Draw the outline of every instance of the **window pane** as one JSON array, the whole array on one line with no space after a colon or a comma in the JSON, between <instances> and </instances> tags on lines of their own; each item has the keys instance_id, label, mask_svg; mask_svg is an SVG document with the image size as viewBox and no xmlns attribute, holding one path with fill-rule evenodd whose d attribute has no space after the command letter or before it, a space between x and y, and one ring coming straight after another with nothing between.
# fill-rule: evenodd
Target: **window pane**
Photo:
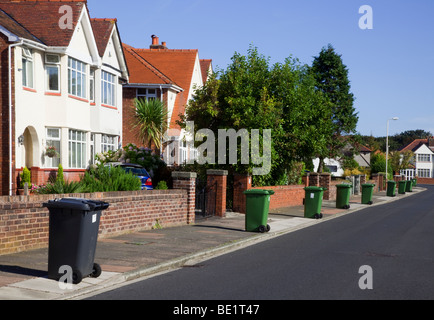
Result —
<instances>
[{"instance_id":1,"label":"window pane","mask_svg":"<svg viewBox=\"0 0 434 320\"><path fill-rule=\"evenodd\" d=\"M84 73L82 76L82 98L86 98L86 76Z\"/></svg>"},{"instance_id":2,"label":"window pane","mask_svg":"<svg viewBox=\"0 0 434 320\"><path fill-rule=\"evenodd\" d=\"M32 61L28 61L27 63L28 67L28 71L27 69L28 74L27 85L31 88L33 88L33 63Z\"/></svg>"},{"instance_id":3,"label":"window pane","mask_svg":"<svg viewBox=\"0 0 434 320\"><path fill-rule=\"evenodd\" d=\"M77 93L77 75L75 70L72 70L72 75L71 90L71 94L76 95Z\"/></svg>"},{"instance_id":4,"label":"window pane","mask_svg":"<svg viewBox=\"0 0 434 320\"><path fill-rule=\"evenodd\" d=\"M94 101L94 79L90 79L89 95L89 99L92 101Z\"/></svg>"},{"instance_id":5,"label":"window pane","mask_svg":"<svg viewBox=\"0 0 434 320\"><path fill-rule=\"evenodd\" d=\"M77 74L77 96L82 97L82 79L81 74Z\"/></svg>"},{"instance_id":6,"label":"window pane","mask_svg":"<svg viewBox=\"0 0 434 320\"><path fill-rule=\"evenodd\" d=\"M60 129L53 129L49 128L51 129L47 129L47 137L50 138L60 138Z\"/></svg>"},{"instance_id":7,"label":"window pane","mask_svg":"<svg viewBox=\"0 0 434 320\"><path fill-rule=\"evenodd\" d=\"M23 64L22 73L22 82L23 86L27 86L27 64L26 66L27 61L26 59L22 59L22 66Z\"/></svg>"},{"instance_id":8,"label":"window pane","mask_svg":"<svg viewBox=\"0 0 434 320\"><path fill-rule=\"evenodd\" d=\"M47 66L48 87L48 90L51 91L59 91L59 69L57 66L51 67L53 66Z\"/></svg>"}]
</instances>

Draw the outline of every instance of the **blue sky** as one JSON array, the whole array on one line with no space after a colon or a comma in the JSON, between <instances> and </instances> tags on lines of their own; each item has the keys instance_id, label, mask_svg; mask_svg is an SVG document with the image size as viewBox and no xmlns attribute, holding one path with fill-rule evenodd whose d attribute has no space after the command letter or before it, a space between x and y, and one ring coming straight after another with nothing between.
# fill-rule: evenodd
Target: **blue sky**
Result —
<instances>
[{"instance_id":1,"label":"blue sky","mask_svg":"<svg viewBox=\"0 0 434 320\"><path fill-rule=\"evenodd\" d=\"M151 35L155 34L172 49L199 49L200 59L213 59L214 68L226 69L235 51L246 55L250 44L257 46L260 53L270 58L272 62L282 62L291 55L310 65L314 57L329 43L333 45L349 69L352 91L356 98L355 106L360 116L358 131L364 135L385 136L387 119L399 117L399 121L390 122L390 136L408 130L422 129L434 133L434 0L370 0L269 0L265 1L249 0L160 0L156 1L140 0L88 0L90 15L95 18L117 18L122 41L136 47L147 48L151 42ZM359 28L359 7L369 5L373 10L373 30L363 30Z\"/></svg>"}]
</instances>

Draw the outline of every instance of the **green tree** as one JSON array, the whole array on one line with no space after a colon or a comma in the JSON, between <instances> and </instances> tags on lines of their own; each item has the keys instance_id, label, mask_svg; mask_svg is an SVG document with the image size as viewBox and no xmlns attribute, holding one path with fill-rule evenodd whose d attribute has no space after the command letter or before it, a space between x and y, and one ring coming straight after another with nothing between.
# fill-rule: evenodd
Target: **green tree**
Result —
<instances>
[{"instance_id":1,"label":"green tree","mask_svg":"<svg viewBox=\"0 0 434 320\"><path fill-rule=\"evenodd\" d=\"M309 72L307 66L301 65L296 59L288 58L284 62L271 65L269 59L260 54L257 48L250 46L247 55L235 53L228 68L213 75L205 85L195 91L194 99L189 103L181 124L185 126L186 121L195 121L195 132L204 128L211 129L217 138L217 129L257 129L261 130L272 129L272 166L270 174L263 176L254 176L253 183L258 186L289 183L290 178L302 162L309 163L315 154L327 152L326 144L332 128L329 124L331 106L329 101L324 94L315 88L315 80ZM250 173L254 165L243 165L239 164L224 167L231 172Z\"/></svg>"},{"instance_id":2,"label":"green tree","mask_svg":"<svg viewBox=\"0 0 434 320\"><path fill-rule=\"evenodd\" d=\"M350 92L351 88L348 76L349 72L347 68L343 63L341 55L338 55L331 44L321 50L319 56L315 57L310 71L316 80L316 89L324 93L331 103L331 118L330 118L333 134L329 136L328 146L329 152L329 157L335 158L341 156L341 151L347 141L340 136L349 135L355 133L358 121L358 116L355 110L354 103L354 95ZM324 155L320 154L320 172L323 166Z\"/></svg>"},{"instance_id":3,"label":"green tree","mask_svg":"<svg viewBox=\"0 0 434 320\"><path fill-rule=\"evenodd\" d=\"M371 173L385 173L386 171L386 159L385 155L381 153L378 153L371 156ZM393 171L391 163L391 159L387 159L389 160L388 167L388 179L391 179L393 176Z\"/></svg>"},{"instance_id":4,"label":"green tree","mask_svg":"<svg viewBox=\"0 0 434 320\"><path fill-rule=\"evenodd\" d=\"M161 146L161 140L167 129L167 111L164 103L157 99L153 100L141 99L136 98L134 102L135 110L135 120L132 127L138 129L137 134L146 147L152 148L153 143L158 150Z\"/></svg>"},{"instance_id":5,"label":"green tree","mask_svg":"<svg viewBox=\"0 0 434 320\"><path fill-rule=\"evenodd\" d=\"M409 165L412 160L415 154L411 151L407 150L408 151L398 152L400 151L391 152L390 157L390 163L393 170L398 175L401 170L408 169Z\"/></svg>"}]
</instances>

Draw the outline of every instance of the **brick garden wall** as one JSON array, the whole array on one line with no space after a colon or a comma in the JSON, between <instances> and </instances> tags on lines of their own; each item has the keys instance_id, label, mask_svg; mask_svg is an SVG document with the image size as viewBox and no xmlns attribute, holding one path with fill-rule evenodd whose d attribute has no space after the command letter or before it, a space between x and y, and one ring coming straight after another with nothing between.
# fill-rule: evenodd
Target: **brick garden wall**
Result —
<instances>
[{"instance_id":1,"label":"brick garden wall","mask_svg":"<svg viewBox=\"0 0 434 320\"><path fill-rule=\"evenodd\" d=\"M270 210L287 207L303 205L303 200L305 197L304 185L295 185L291 186L275 186L271 187L251 188L254 189L271 190L275 192L275 193L271 198L270 206Z\"/></svg>"},{"instance_id":2,"label":"brick garden wall","mask_svg":"<svg viewBox=\"0 0 434 320\"><path fill-rule=\"evenodd\" d=\"M59 198L74 197L107 202L111 205L108 210L103 211L100 227L100 238L106 238L142 230L150 230L157 222L164 227L171 227L190 224L195 222L194 207L194 201L195 177L183 177L174 180L174 184L179 188L172 190L117 192L64 195L54 195L6 196L0 197L0 255L8 254L47 247L49 236L49 210L43 207L43 203Z\"/></svg>"},{"instance_id":3,"label":"brick garden wall","mask_svg":"<svg viewBox=\"0 0 434 320\"><path fill-rule=\"evenodd\" d=\"M434 185L434 179L432 178L417 178L417 183L420 184Z\"/></svg>"}]
</instances>

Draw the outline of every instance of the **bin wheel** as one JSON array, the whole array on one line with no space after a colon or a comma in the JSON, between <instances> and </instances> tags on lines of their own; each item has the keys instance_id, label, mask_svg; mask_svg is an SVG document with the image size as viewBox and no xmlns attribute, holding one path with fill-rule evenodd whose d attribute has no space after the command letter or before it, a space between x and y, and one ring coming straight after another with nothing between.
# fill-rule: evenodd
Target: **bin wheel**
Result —
<instances>
[{"instance_id":1,"label":"bin wheel","mask_svg":"<svg viewBox=\"0 0 434 320\"><path fill-rule=\"evenodd\" d=\"M266 230L266 232L270 232L271 228L270 225L267 225Z\"/></svg>"},{"instance_id":2,"label":"bin wheel","mask_svg":"<svg viewBox=\"0 0 434 320\"><path fill-rule=\"evenodd\" d=\"M323 218L323 214L321 212L319 215L319 219L322 219Z\"/></svg>"},{"instance_id":3,"label":"bin wheel","mask_svg":"<svg viewBox=\"0 0 434 320\"><path fill-rule=\"evenodd\" d=\"M83 278L82 273L78 270L74 270L72 276L72 278L73 284L77 284L76 285L82 282Z\"/></svg>"},{"instance_id":4,"label":"bin wheel","mask_svg":"<svg viewBox=\"0 0 434 320\"><path fill-rule=\"evenodd\" d=\"M102 273L102 269L100 265L96 263L94 263L92 273L91 272L90 277L94 278L98 278L101 274Z\"/></svg>"},{"instance_id":5,"label":"bin wheel","mask_svg":"<svg viewBox=\"0 0 434 320\"><path fill-rule=\"evenodd\" d=\"M319 218L320 220L320 214L315 214L314 217L314 219L318 220Z\"/></svg>"},{"instance_id":6,"label":"bin wheel","mask_svg":"<svg viewBox=\"0 0 434 320\"><path fill-rule=\"evenodd\" d=\"M265 233L266 231L266 227L262 225L258 227L260 228L257 230L261 233Z\"/></svg>"},{"instance_id":7,"label":"bin wheel","mask_svg":"<svg viewBox=\"0 0 434 320\"><path fill-rule=\"evenodd\" d=\"M373 205L373 201L369 201L368 205L369 203L369 205Z\"/></svg>"}]
</instances>

